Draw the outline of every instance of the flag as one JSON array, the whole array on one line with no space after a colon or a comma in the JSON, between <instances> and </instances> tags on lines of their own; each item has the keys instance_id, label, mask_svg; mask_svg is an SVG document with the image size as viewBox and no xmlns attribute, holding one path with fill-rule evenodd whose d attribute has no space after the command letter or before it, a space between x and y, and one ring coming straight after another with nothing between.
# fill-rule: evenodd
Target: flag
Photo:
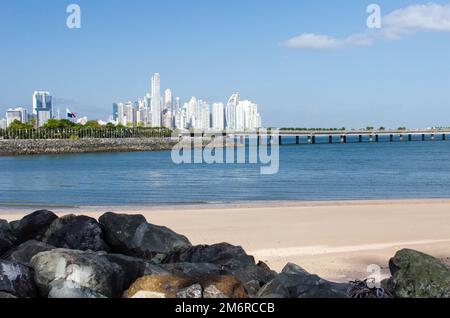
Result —
<instances>
[{"instance_id":1,"label":"flag","mask_svg":"<svg viewBox=\"0 0 450 318\"><path fill-rule=\"evenodd\" d=\"M69 110L68 108L67 111L67 118L76 119L77 117L77 115Z\"/></svg>"}]
</instances>

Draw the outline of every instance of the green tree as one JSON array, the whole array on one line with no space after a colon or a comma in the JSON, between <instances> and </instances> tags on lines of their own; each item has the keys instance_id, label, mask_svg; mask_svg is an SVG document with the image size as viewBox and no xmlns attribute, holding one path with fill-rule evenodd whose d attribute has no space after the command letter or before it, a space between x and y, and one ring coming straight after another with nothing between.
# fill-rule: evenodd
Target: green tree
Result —
<instances>
[{"instance_id":1,"label":"green tree","mask_svg":"<svg viewBox=\"0 0 450 318\"><path fill-rule=\"evenodd\" d=\"M33 129L34 127L34 126L28 123L23 123L17 119L13 121L8 128L11 129L15 130L16 129Z\"/></svg>"},{"instance_id":2,"label":"green tree","mask_svg":"<svg viewBox=\"0 0 450 318\"><path fill-rule=\"evenodd\" d=\"M102 128L102 127L98 122L94 120L91 120L87 122L84 126L84 128L96 128L94 129Z\"/></svg>"},{"instance_id":3,"label":"green tree","mask_svg":"<svg viewBox=\"0 0 450 318\"><path fill-rule=\"evenodd\" d=\"M69 120L65 119L60 120L56 119L50 119L44 126L43 124L43 128L51 129L62 128L72 128L76 125L74 123Z\"/></svg>"}]
</instances>

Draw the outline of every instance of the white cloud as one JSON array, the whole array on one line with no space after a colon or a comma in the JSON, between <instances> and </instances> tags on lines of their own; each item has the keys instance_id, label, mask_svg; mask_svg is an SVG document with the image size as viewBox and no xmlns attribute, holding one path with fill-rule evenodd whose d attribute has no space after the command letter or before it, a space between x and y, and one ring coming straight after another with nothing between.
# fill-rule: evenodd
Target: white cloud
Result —
<instances>
[{"instance_id":1,"label":"white cloud","mask_svg":"<svg viewBox=\"0 0 450 318\"><path fill-rule=\"evenodd\" d=\"M368 46L372 44L372 40L369 36L362 34L356 34L348 37L344 39L338 39L324 35L320 35L309 33L304 33L300 35L292 38L285 42L284 45L289 48L310 49L318 49L325 50L342 48L356 46Z\"/></svg>"},{"instance_id":2,"label":"white cloud","mask_svg":"<svg viewBox=\"0 0 450 318\"><path fill-rule=\"evenodd\" d=\"M393 11L382 18L382 35L395 39L399 39L401 36L421 31L450 32L450 4L444 5L431 3L423 5L415 5Z\"/></svg>"},{"instance_id":3,"label":"white cloud","mask_svg":"<svg viewBox=\"0 0 450 318\"><path fill-rule=\"evenodd\" d=\"M450 4L442 5L431 3L422 5L414 5L393 11L382 18L382 25L381 30L365 34L357 34L341 39L325 35L321 35L310 33L304 33L288 40L284 43L284 47L300 49L310 49L325 50L372 45L377 35L391 39L399 39L403 36L422 31L439 32L450 32Z\"/></svg>"}]
</instances>

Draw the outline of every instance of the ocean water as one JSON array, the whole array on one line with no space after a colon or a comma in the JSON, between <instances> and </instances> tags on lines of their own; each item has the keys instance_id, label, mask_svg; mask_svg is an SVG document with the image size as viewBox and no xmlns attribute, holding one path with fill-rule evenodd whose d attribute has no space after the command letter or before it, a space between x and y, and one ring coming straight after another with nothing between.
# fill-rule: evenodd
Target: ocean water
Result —
<instances>
[{"instance_id":1,"label":"ocean water","mask_svg":"<svg viewBox=\"0 0 450 318\"><path fill-rule=\"evenodd\" d=\"M434 142L372 143L354 144L285 145L280 148L280 173L273 175L261 175L259 164L191 164L177 165L172 162L170 152L152 152L30 156L18 157L0 157L0 205L18 204L53 205L141 205L217 203L288 200L295 201L424 198L450 198L450 142L436 141Z\"/></svg>"}]
</instances>

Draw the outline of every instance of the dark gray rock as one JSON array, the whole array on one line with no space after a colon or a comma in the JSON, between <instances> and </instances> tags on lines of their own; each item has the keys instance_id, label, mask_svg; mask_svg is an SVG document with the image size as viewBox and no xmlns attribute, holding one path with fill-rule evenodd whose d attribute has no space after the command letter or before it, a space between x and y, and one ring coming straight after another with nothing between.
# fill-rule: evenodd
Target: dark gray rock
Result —
<instances>
[{"instance_id":1,"label":"dark gray rock","mask_svg":"<svg viewBox=\"0 0 450 318\"><path fill-rule=\"evenodd\" d=\"M319 276L310 274L300 267L294 264L288 264L278 276L261 288L257 295L258 298L346 298L349 285L345 284L331 282L321 279Z\"/></svg>"},{"instance_id":2,"label":"dark gray rock","mask_svg":"<svg viewBox=\"0 0 450 318\"><path fill-rule=\"evenodd\" d=\"M179 290L176 295L176 298L193 299L194 299L202 298L202 286L199 284L195 284L193 285L183 289Z\"/></svg>"},{"instance_id":3,"label":"dark gray rock","mask_svg":"<svg viewBox=\"0 0 450 318\"><path fill-rule=\"evenodd\" d=\"M168 264L161 264L160 266L165 270L169 272L174 275L183 276L195 277L216 276L230 274L225 270L224 270L219 266L214 264L206 263L170 263Z\"/></svg>"},{"instance_id":4,"label":"dark gray rock","mask_svg":"<svg viewBox=\"0 0 450 318\"><path fill-rule=\"evenodd\" d=\"M50 291L48 297L49 298L75 299L87 299L108 298L101 294L90 289L80 285L80 284L73 281L61 279L54 281L50 284Z\"/></svg>"},{"instance_id":5,"label":"dark gray rock","mask_svg":"<svg viewBox=\"0 0 450 318\"><path fill-rule=\"evenodd\" d=\"M4 259L23 264L23 265L30 266L31 258L39 253L51 250L55 248L55 247L39 241L34 240L30 240L22 244L7 252L3 257Z\"/></svg>"},{"instance_id":6,"label":"dark gray rock","mask_svg":"<svg viewBox=\"0 0 450 318\"><path fill-rule=\"evenodd\" d=\"M10 225L7 221L3 220L0 220L0 257L4 253L11 249L17 241L15 236L14 236Z\"/></svg>"},{"instance_id":7,"label":"dark gray rock","mask_svg":"<svg viewBox=\"0 0 450 318\"><path fill-rule=\"evenodd\" d=\"M165 255L179 249L192 246L187 238L165 227L155 225L147 223L144 217L140 215L127 215L108 212L100 217L99 222L103 227L105 234L105 238L108 244L112 247L113 251L128 255L150 259L157 261L163 259Z\"/></svg>"},{"instance_id":8,"label":"dark gray rock","mask_svg":"<svg viewBox=\"0 0 450 318\"><path fill-rule=\"evenodd\" d=\"M169 274L169 272L159 266L152 263L146 260L120 254L108 254L104 256L112 263L116 264L121 267L124 273L124 279L123 283L122 290L128 289L131 284L141 277L149 275L162 275Z\"/></svg>"},{"instance_id":9,"label":"dark gray rock","mask_svg":"<svg viewBox=\"0 0 450 318\"><path fill-rule=\"evenodd\" d=\"M14 234L18 238L18 243L22 243L29 240L41 240L42 236L47 230L50 225L57 217L53 212L46 210L40 210L26 216L20 220L16 221L10 223Z\"/></svg>"},{"instance_id":10,"label":"dark gray rock","mask_svg":"<svg viewBox=\"0 0 450 318\"><path fill-rule=\"evenodd\" d=\"M389 288L393 293L395 297L404 298L450 298L450 267L438 259L420 252L408 249L400 250L391 260L389 264L392 276L388 284Z\"/></svg>"},{"instance_id":11,"label":"dark gray rock","mask_svg":"<svg viewBox=\"0 0 450 318\"><path fill-rule=\"evenodd\" d=\"M37 296L37 290L33 280L33 270L30 268L21 264L16 263L4 260L0 260L0 291L8 293L20 298L33 298Z\"/></svg>"},{"instance_id":12,"label":"dark gray rock","mask_svg":"<svg viewBox=\"0 0 450 318\"><path fill-rule=\"evenodd\" d=\"M39 253L32 258L31 263L35 271L35 281L40 293L42 297L47 297L51 289L51 283L55 281L62 280L72 281L86 288L110 298L120 297L124 283L124 272L121 267L114 263L112 263L105 257L105 253L97 253L90 251L82 251L63 249L55 249L50 251Z\"/></svg>"},{"instance_id":13,"label":"dark gray rock","mask_svg":"<svg viewBox=\"0 0 450 318\"><path fill-rule=\"evenodd\" d=\"M234 275L239 281L243 283L250 295L254 295L261 287L275 277L276 273L270 270L267 266L263 266L262 263L256 265L253 257L246 254L242 247L230 245L226 243L211 245L201 245L192 247L174 252L168 255L164 261L165 264L176 263L208 263L216 265L222 270L229 274Z\"/></svg>"},{"instance_id":14,"label":"dark gray rock","mask_svg":"<svg viewBox=\"0 0 450 318\"><path fill-rule=\"evenodd\" d=\"M104 251L109 251L109 247L103 239L103 233L100 224L95 219L85 216L68 215L55 220L50 226L44 235L42 240L46 243L61 248L81 250Z\"/></svg>"}]
</instances>

